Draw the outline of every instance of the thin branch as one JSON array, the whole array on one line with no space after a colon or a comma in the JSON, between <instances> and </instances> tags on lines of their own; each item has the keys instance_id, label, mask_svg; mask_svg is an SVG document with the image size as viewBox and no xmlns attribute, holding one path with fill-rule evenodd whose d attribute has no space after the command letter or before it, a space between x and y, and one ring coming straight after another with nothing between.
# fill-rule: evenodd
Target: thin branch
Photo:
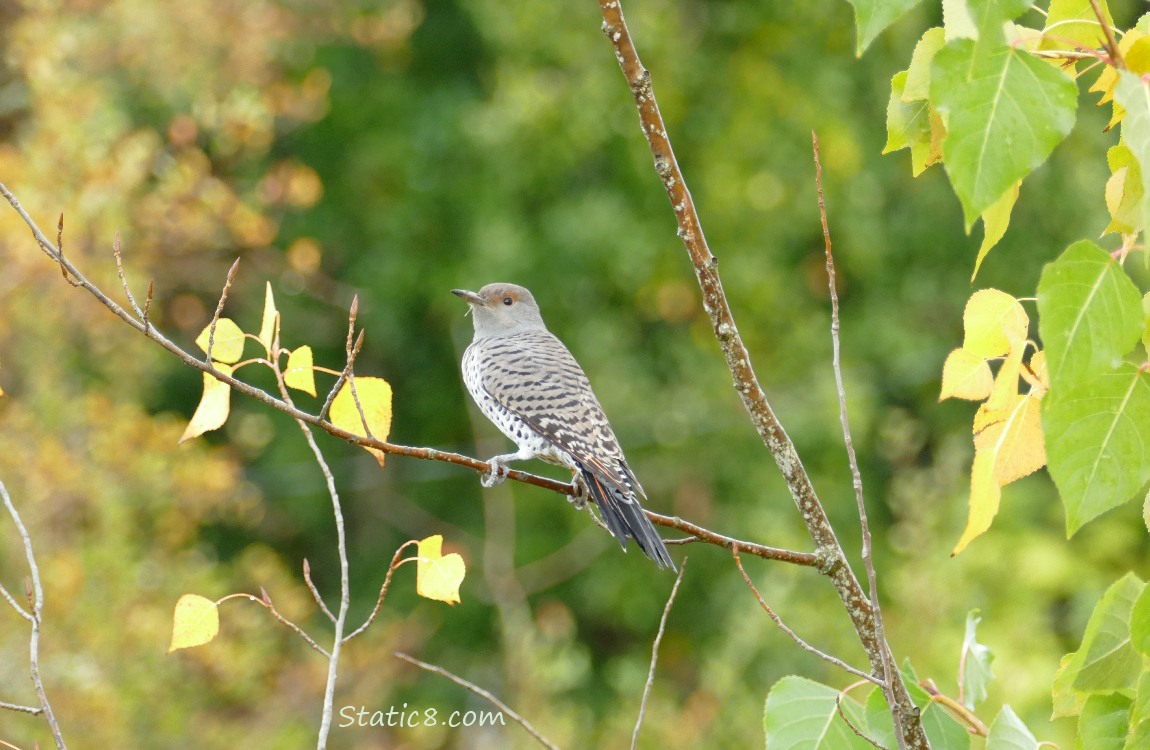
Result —
<instances>
[{"instance_id":1,"label":"thin branch","mask_svg":"<svg viewBox=\"0 0 1150 750\"><path fill-rule=\"evenodd\" d=\"M1107 23L1104 13L1098 0L1090 0L1091 6L1104 32L1107 51L1115 67L1119 69L1125 69L1126 65L1110 24Z\"/></svg>"},{"instance_id":2,"label":"thin branch","mask_svg":"<svg viewBox=\"0 0 1150 750\"><path fill-rule=\"evenodd\" d=\"M396 551L390 563L375 606L365 622L357 629L343 638L345 643L365 631L372 623L380 611L385 597L389 589L395 571L405 560L401 560L400 557L404 549L411 545L419 543L414 540L403 543Z\"/></svg>"},{"instance_id":3,"label":"thin branch","mask_svg":"<svg viewBox=\"0 0 1150 750\"><path fill-rule=\"evenodd\" d=\"M240 259L237 257L228 271L223 289L209 327L209 336L205 356L205 362L212 362L212 353L214 345L214 339L218 323L224 307L228 294L236 273Z\"/></svg>"},{"instance_id":4,"label":"thin branch","mask_svg":"<svg viewBox=\"0 0 1150 750\"><path fill-rule=\"evenodd\" d=\"M820 562L815 554L792 551L734 539L711 531L678 517L666 516L649 511L644 512L653 523L685 532L693 536L689 540L673 540L669 543L682 543L690 541L701 541L727 549L732 549L766 559L775 560L801 566L816 567Z\"/></svg>"},{"instance_id":5,"label":"thin branch","mask_svg":"<svg viewBox=\"0 0 1150 750\"><path fill-rule=\"evenodd\" d=\"M862 671L847 664L841 660L812 646L786 625L766 602L747 574L741 562L738 550L732 550L733 557L744 580L761 606L767 614L785 634L793 640L799 647L856 676L883 687L883 682L880 678Z\"/></svg>"},{"instance_id":6,"label":"thin branch","mask_svg":"<svg viewBox=\"0 0 1150 750\"><path fill-rule=\"evenodd\" d=\"M318 428L333 436L362 447L375 449L387 454L451 463L471 469L481 474L490 473L492 468L489 463L472 457L433 448L410 446L376 440L341 429L325 419L330 403L347 373L347 366L318 415L308 413L295 406L216 368L213 364L184 350L166 337L146 320L140 321L104 293L100 288L90 281L68 260L59 256L56 249L15 197L4 185L0 183L0 193L14 208L31 231L36 242L51 260L63 264L83 288L120 319L176 357L187 366L195 368L228 385L236 391L292 418ZM824 559L811 554L779 549L737 540L708 530L682 519L645 511L652 523L687 532L701 541L728 549L734 544L744 553L804 566L825 565ZM533 474L512 468L507 475L509 479L570 496L576 492L570 483ZM362 330L352 347L351 363L363 342Z\"/></svg>"},{"instance_id":7,"label":"thin branch","mask_svg":"<svg viewBox=\"0 0 1150 750\"><path fill-rule=\"evenodd\" d=\"M486 699L518 723L542 745L550 750L558 750L557 746L542 735L525 719L488 691L460 677L441 667L421 661L401 652L395 652L394 656L427 671L440 675L463 687L477 695Z\"/></svg>"},{"instance_id":8,"label":"thin branch","mask_svg":"<svg viewBox=\"0 0 1150 750\"><path fill-rule=\"evenodd\" d=\"M43 713L58 750L66 750L66 745L54 713L46 695L39 669L39 643L41 622L44 599L39 570L32 548L31 538L4 484L0 481L0 496L22 539L27 563L30 571L31 580L26 586L31 612L31 632L29 646L29 672Z\"/></svg>"},{"instance_id":9,"label":"thin branch","mask_svg":"<svg viewBox=\"0 0 1150 750\"><path fill-rule=\"evenodd\" d=\"M120 231L116 230L113 245L113 254L117 271L121 284L123 290L132 308L138 317L147 320L147 316L146 309L142 311L136 302L126 278L122 260ZM151 292L151 285L149 288L149 297L146 303L150 302Z\"/></svg>"},{"instance_id":10,"label":"thin branch","mask_svg":"<svg viewBox=\"0 0 1150 750\"><path fill-rule=\"evenodd\" d=\"M7 710L35 715L39 715L43 713L43 709L40 707L27 706L0 701L0 709Z\"/></svg>"},{"instance_id":11,"label":"thin branch","mask_svg":"<svg viewBox=\"0 0 1150 750\"><path fill-rule=\"evenodd\" d=\"M33 615L23 608L4 586L0 583L0 593L18 614L30 622L34 622Z\"/></svg>"},{"instance_id":12,"label":"thin branch","mask_svg":"<svg viewBox=\"0 0 1150 750\"><path fill-rule=\"evenodd\" d=\"M602 26L630 88L639 116L641 128L654 160L654 166L668 196L678 224L678 231L693 266L702 294L702 305L708 316L738 394L754 426L781 471L816 548L820 561L819 570L828 576L844 606L875 673L881 673L888 644L877 636L869 600L846 560L839 541L794 446L771 407L753 369L749 353L740 336L718 274L718 262L708 247L695 206L674 154L655 96L650 73L643 67L624 19L620 0L599 0L603 22ZM904 723L915 750L925 750L930 746L902 680L892 680L899 723Z\"/></svg>"},{"instance_id":13,"label":"thin branch","mask_svg":"<svg viewBox=\"0 0 1150 750\"><path fill-rule=\"evenodd\" d=\"M685 572L688 558L684 557L681 564L680 569L673 586L661 617L657 633L652 646L652 653L647 680L645 684L638 717L633 731L631 743L631 750L636 750L639 733L645 713L648 697L653 684L658 655L659 647L664 633L667 620Z\"/></svg>"},{"instance_id":14,"label":"thin branch","mask_svg":"<svg viewBox=\"0 0 1150 750\"><path fill-rule=\"evenodd\" d=\"M281 623L301 637L307 644L326 658L331 659L330 653L316 642L315 640L298 626L282 615L275 607L269 595L263 587L260 588L262 600L255 600L264 606Z\"/></svg>"},{"instance_id":15,"label":"thin branch","mask_svg":"<svg viewBox=\"0 0 1150 750\"><path fill-rule=\"evenodd\" d=\"M836 697L836 711L850 729L858 736L873 746L882 750L888 750L885 746L879 743L861 731L846 715L842 708L842 700L848 691L861 683L856 683L841 690Z\"/></svg>"},{"instance_id":16,"label":"thin branch","mask_svg":"<svg viewBox=\"0 0 1150 750\"><path fill-rule=\"evenodd\" d=\"M305 557L302 566L304 579L315 601L326 616L334 623L335 617L331 612L322 598L310 576L310 564Z\"/></svg>"},{"instance_id":17,"label":"thin branch","mask_svg":"<svg viewBox=\"0 0 1150 750\"><path fill-rule=\"evenodd\" d=\"M878 597L876 572L873 562L872 539L865 505L862 479L850 429L845 389L842 376L839 302L837 294L833 249L823 188L819 143L817 134L812 130L813 154L816 172L817 198L824 239L826 265L831 313L832 364L839 401L842 430L850 467L862 539L861 555L867 576L868 590L876 638L883 643L887 642ZM882 650L882 673L884 695L891 710L896 710L897 702L893 687L893 667L888 648ZM898 748L906 748L905 732L901 722L894 720L893 725Z\"/></svg>"}]
</instances>

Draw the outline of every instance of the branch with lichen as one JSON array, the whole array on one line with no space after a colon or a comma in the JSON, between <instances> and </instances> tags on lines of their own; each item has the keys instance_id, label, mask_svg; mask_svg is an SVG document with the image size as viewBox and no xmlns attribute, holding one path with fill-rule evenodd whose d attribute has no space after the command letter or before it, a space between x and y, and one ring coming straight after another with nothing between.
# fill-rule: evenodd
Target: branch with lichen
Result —
<instances>
[{"instance_id":1,"label":"branch with lichen","mask_svg":"<svg viewBox=\"0 0 1150 750\"><path fill-rule=\"evenodd\" d=\"M750 355L741 338L720 279L717 260L708 246L697 211L675 156L654 92L651 73L642 65L625 20L619 0L600 0L602 29L611 44L637 107L641 128L653 157L655 170L669 198L678 224L678 234L685 246L702 293L702 301L739 397L755 428L782 473L809 534L816 545L820 572L826 574L840 597L870 661L873 675L888 675L893 658L876 618L871 600L848 565L840 543L791 440L772 409L752 367ZM908 694L900 679L884 679L884 691L893 697L892 708L897 724L912 749L930 747Z\"/></svg>"}]
</instances>

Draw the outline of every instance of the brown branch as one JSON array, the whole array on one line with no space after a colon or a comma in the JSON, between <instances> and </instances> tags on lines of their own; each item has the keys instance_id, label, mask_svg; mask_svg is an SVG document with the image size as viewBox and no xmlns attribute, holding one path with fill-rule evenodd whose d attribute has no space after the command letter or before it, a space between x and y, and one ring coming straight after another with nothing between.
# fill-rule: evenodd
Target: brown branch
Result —
<instances>
[{"instance_id":1,"label":"brown branch","mask_svg":"<svg viewBox=\"0 0 1150 750\"><path fill-rule=\"evenodd\" d=\"M238 268L240 258L236 258L232 265L228 270L224 285L210 324L208 342L206 349L205 358L205 362L212 362L212 355L217 327L231 286Z\"/></svg>"},{"instance_id":2,"label":"brown branch","mask_svg":"<svg viewBox=\"0 0 1150 750\"><path fill-rule=\"evenodd\" d=\"M674 154L655 96L650 73L642 65L623 15L620 0L599 0L603 21L602 28L612 46L638 109L641 127L653 157L655 169L671 202L678 224L678 233L684 244L702 292L702 301L740 398L754 426L778 466L795 501L822 563L819 570L827 574L841 599L875 673L882 673L888 644L877 636L871 604L851 569L794 446L770 406L752 367L750 356L738 332L718 274L718 263L705 240L699 217ZM904 685L899 679L890 681L895 691L898 717L916 750L930 747Z\"/></svg>"},{"instance_id":3,"label":"brown branch","mask_svg":"<svg viewBox=\"0 0 1150 750\"><path fill-rule=\"evenodd\" d=\"M368 628L381 610L383 602L391 584L394 572L406 560L401 560L400 557L404 549L413 544L419 544L414 539L401 545L394 554L380 591L375 607L363 624L354 631L344 637L344 643L360 634Z\"/></svg>"},{"instance_id":4,"label":"brown branch","mask_svg":"<svg viewBox=\"0 0 1150 750\"><path fill-rule=\"evenodd\" d=\"M307 559L304 558L302 566L304 580L315 601L322 611L333 624L336 618L327 606L315 585L310 575L310 565Z\"/></svg>"},{"instance_id":5,"label":"brown branch","mask_svg":"<svg viewBox=\"0 0 1150 750\"><path fill-rule=\"evenodd\" d=\"M1090 4L1101 27L1105 36L1105 43L1107 52L1116 68L1121 69L1125 69L1126 65L1111 27L1107 22L1103 11L1098 0L1090 0Z\"/></svg>"},{"instance_id":6,"label":"brown branch","mask_svg":"<svg viewBox=\"0 0 1150 750\"><path fill-rule=\"evenodd\" d=\"M633 731L630 749L635 750L646 707L649 694L654 680L659 648L671 609L676 597L687 566L688 558L684 557L680 565L680 569L667 600L652 647L652 653L648 675L644 688L638 718Z\"/></svg>"},{"instance_id":7,"label":"brown branch","mask_svg":"<svg viewBox=\"0 0 1150 750\"><path fill-rule=\"evenodd\" d=\"M273 616L281 623L301 637L306 643L326 658L330 660L331 656L329 652L321 646L309 635L298 626L282 615L275 607L269 595L261 585L260 591L262 599L250 598L263 606L270 611Z\"/></svg>"},{"instance_id":8,"label":"brown branch","mask_svg":"<svg viewBox=\"0 0 1150 750\"><path fill-rule=\"evenodd\" d=\"M477 695L486 699L517 722L542 745L550 750L558 750L557 746L542 735L525 719L488 691L441 667L421 661L401 652L395 652L394 656L427 671L443 676Z\"/></svg>"},{"instance_id":9,"label":"brown branch","mask_svg":"<svg viewBox=\"0 0 1150 750\"><path fill-rule=\"evenodd\" d=\"M384 453L425 460L442 461L471 469L481 474L490 473L492 465L479 459L433 448L409 446L381 441L355 434L337 427L323 417L335 392L334 388L319 415L310 414L266 392L215 368L213 364L187 352L166 337L146 320L136 318L90 281L68 260L59 256L57 250L11 192L0 182L0 193L14 208L31 231L36 242L51 260L63 264L82 287L120 319L187 365L207 374L239 392L295 419L318 428L333 436L362 447L376 449ZM689 533L699 541L730 549L734 546L744 553L798 565L811 566L825 564L825 558L809 553L786 550L734 539L711 531L682 519L644 511L653 523ZM507 474L509 479L559 493L571 497L576 491L572 484L510 468ZM352 347L351 363L362 345L362 330ZM347 367L341 377L346 379ZM354 324L354 310L350 318Z\"/></svg>"}]
</instances>

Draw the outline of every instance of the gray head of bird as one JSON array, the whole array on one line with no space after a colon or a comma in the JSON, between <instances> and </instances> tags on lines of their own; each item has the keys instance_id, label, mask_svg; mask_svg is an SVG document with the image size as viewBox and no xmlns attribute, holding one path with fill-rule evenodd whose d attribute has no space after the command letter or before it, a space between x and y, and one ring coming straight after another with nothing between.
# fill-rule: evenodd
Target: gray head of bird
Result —
<instances>
[{"instance_id":1,"label":"gray head of bird","mask_svg":"<svg viewBox=\"0 0 1150 750\"><path fill-rule=\"evenodd\" d=\"M478 292L456 289L451 291L468 303L474 320L475 338L482 338L514 335L526 332L546 330L539 308L530 291L523 287L508 283L492 283L481 288Z\"/></svg>"}]
</instances>

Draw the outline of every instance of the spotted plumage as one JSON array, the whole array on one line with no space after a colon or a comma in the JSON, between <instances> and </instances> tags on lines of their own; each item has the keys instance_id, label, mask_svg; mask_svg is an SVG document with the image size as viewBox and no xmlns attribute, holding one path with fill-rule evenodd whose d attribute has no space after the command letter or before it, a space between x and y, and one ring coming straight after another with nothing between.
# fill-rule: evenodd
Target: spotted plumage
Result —
<instances>
[{"instance_id":1,"label":"spotted plumage","mask_svg":"<svg viewBox=\"0 0 1150 750\"><path fill-rule=\"evenodd\" d=\"M509 283L489 284L477 292L452 290L470 305L476 333L462 360L465 385L483 413L520 448L517 453L492 457L493 471L483 479L486 487L505 480L508 461L535 458L567 467L597 507L607 527L625 549L627 537L634 539L641 550L661 567L674 567L665 545L645 515L638 500L646 495L625 459L617 439L581 367L561 341L547 330L533 296L527 289Z\"/></svg>"}]
</instances>

